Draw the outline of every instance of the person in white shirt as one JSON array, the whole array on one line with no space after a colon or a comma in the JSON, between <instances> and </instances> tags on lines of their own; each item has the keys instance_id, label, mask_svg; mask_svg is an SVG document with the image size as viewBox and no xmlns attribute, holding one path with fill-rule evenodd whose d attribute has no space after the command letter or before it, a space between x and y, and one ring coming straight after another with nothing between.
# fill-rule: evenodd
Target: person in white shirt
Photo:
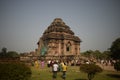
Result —
<instances>
[{"instance_id":1,"label":"person in white shirt","mask_svg":"<svg viewBox=\"0 0 120 80\"><path fill-rule=\"evenodd\" d=\"M53 66L52 67L53 76L53 80L56 80L57 76L58 68L59 67L57 63L58 62L54 62Z\"/></svg>"}]
</instances>

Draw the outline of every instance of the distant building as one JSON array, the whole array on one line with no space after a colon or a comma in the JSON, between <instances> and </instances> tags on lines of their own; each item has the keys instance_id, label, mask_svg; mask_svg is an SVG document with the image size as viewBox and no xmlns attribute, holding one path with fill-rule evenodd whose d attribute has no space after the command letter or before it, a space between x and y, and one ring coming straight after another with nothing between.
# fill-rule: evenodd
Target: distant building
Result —
<instances>
[{"instance_id":1,"label":"distant building","mask_svg":"<svg viewBox=\"0 0 120 80\"><path fill-rule=\"evenodd\" d=\"M42 36L42 38L41 36L38 42L38 49L36 50L38 54L46 56L76 56L78 55L79 57L80 53L80 43L81 41L79 37L74 35L74 33L70 28L70 27L65 24L61 18L57 18L53 20L53 21L44 32Z\"/></svg>"}]
</instances>

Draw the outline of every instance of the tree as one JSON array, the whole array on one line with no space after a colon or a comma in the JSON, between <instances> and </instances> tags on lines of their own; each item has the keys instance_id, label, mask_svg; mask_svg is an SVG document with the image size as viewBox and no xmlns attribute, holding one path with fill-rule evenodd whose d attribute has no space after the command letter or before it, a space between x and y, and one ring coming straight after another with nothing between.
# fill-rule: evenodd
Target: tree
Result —
<instances>
[{"instance_id":1,"label":"tree","mask_svg":"<svg viewBox=\"0 0 120 80\"><path fill-rule=\"evenodd\" d=\"M2 48L2 52L6 54L7 52L7 48L3 47L5 48Z\"/></svg>"},{"instance_id":2,"label":"tree","mask_svg":"<svg viewBox=\"0 0 120 80\"><path fill-rule=\"evenodd\" d=\"M111 52L109 51L104 51L101 56L103 59L110 60L111 58Z\"/></svg>"},{"instance_id":3,"label":"tree","mask_svg":"<svg viewBox=\"0 0 120 80\"><path fill-rule=\"evenodd\" d=\"M85 57L89 57L88 58L92 57L92 55L93 51L91 50L89 50L84 52L81 54Z\"/></svg>"},{"instance_id":4,"label":"tree","mask_svg":"<svg viewBox=\"0 0 120 80\"><path fill-rule=\"evenodd\" d=\"M96 59L100 59L101 58L101 54L102 54L99 50L95 50L97 51L94 51L93 55Z\"/></svg>"},{"instance_id":5,"label":"tree","mask_svg":"<svg viewBox=\"0 0 120 80\"><path fill-rule=\"evenodd\" d=\"M112 44L112 45L110 49L111 53L111 57L116 60L119 59L120 59L120 38L116 39Z\"/></svg>"},{"instance_id":6,"label":"tree","mask_svg":"<svg viewBox=\"0 0 120 80\"><path fill-rule=\"evenodd\" d=\"M11 57L19 57L19 54L15 51L8 51L7 53L7 48L2 48L0 53L0 57L4 58Z\"/></svg>"},{"instance_id":7,"label":"tree","mask_svg":"<svg viewBox=\"0 0 120 80\"><path fill-rule=\"evenodd\" d=\"M17 52L13 51L9 51L6 56L9 57L19 57L19 54Z\"/></svg>"},{"instance_id":8,"label":"tree","mask_svg":"<svg viewBox=\"0 0 120 80\"><path fill-rule=\"evenodd\" d=\"M82 53L82 55L89 58L100 59L101 58L101 54L102 54L99 50L91 51L93 50L89 50L87 51Z\"/></svg>"},{"instance_id":9,"label":"tree","mask_svg":"<svg viewBox=\"0 0 120 80\"><path fill-rule=\"evenodd\" d=\"M7 53L7 48L3 47L5 48L2 48L0 53L0 57L5 57Z\"/></svg>"},{"instance_id":10,"label":"tree","mask_svg":"<svg viewBox=\"0 0 120 80\"><path fill-rule=\"evenodd\" d=\"M83 64L80 66L80 70L88 74L88 79L91 80L93 79L96 73L102 72L102 68L97 65L93 64Z\"/></svg>"},{"instance_id":11,"label":"tree","mask_svg":"<svg viewBox=\"0 0 120 80\"><path fill-rule=\"evenodd\" d=\"M114 69L118 71L120 71L120 61L117 61L114 65Z\"/></svg>"}]
</instances>

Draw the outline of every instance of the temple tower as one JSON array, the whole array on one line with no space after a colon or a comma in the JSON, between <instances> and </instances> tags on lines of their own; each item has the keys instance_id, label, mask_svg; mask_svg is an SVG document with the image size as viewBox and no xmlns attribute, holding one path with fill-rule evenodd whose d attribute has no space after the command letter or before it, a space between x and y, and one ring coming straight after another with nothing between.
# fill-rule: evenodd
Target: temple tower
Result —
<instances>
[{"instance_id":1,"label":"temple tower","mask_svg":"<svg viewBox=\"0 0 120 80\"><path fill-rule=\"evenodd\" d=\"M61 18L55 18L53 21L47 28L44 32L42 36L42 38L41 36L38 42L38 46L37 53L40 53L41 55L50 56L75 56L80 55L80 43L81 41L79 37L75 36L73 31L70 28L70 27L65 24Z\"/></svg>"}]
</instances>

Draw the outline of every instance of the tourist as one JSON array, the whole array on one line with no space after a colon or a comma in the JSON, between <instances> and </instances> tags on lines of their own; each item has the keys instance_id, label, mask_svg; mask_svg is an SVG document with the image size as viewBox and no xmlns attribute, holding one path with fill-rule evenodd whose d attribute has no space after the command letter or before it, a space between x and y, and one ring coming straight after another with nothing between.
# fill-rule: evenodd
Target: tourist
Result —
<instances>
[{"instance_id":1,"label":"tourist","mask_svg":"<svg viewBox=\"0 0 120 80\"><path fill-rule=\"evenodd\" d=\"M62 66L64 66L64 62L62 60L60 64Z\"/></svg>"},{"instance_id":2,"label":"tourist","mask_svg":"<svg viewBox=\"0 0 120 80\"><path fill-rule=\"evenodd\" d=\"M39 68L39 64L38 60L35 60L35 68Z\"/></svg>"},{"instance_id":3,"label":"tourist","mask_svg":"<svg viewBox=\"0 0 120 80\"><path fill-rule=\"evenodd\" d=\"M90 64L90 62L88 61L86 61L86 64Z\"/></svg>"},{"instance_id":4,"label":"tourist","mask_svg":"<svg viewBox=\"0 0 120 80\"><path fill-rule=\"evenodd\" d=\"M50 67L51 60L48 60L47 63L47 67Z\"/></svg>"},{"instance_id":5,"label":"tourist","mask_svg":"<svg viewBox=\"0 0 120 80\"><path fill-rule=\"evenodd\" d=\"M43 59L41 62L41 68L44 68L45 63Z\"/></svg>"},{"instance_id":6,"label":"tourist","mask_svg":"<svg viewBox=\"0 0 120 80\"><path fill-rule=\"evenodd\" d=\"M57 63L58 62L54 62L54 64L52 66L53 78L53 80L56 80L57 76L58 68L59 67Z\"/></svg>"},{"instance_id":7,"label":"tourist","mask_svg":"<svg viewBox=\"0 0 120 80\"><path fill-rule=\"evenodd\" d=\"M52 61L51 59L50 66L51 67L52 67L54 63L53 59Z\"/></svg>"},{"instance_id":8,"label":"tourist","mask_svg":"<svg viewBox=\"0 0 120 80\"><path fill-rule=\"evenodd\" d=\"M63 63L59 61L58 64L59 68L58 66L58 72L61 72L62 70L62 65L65 63L61 64Z\"/></svg>"},{"instance_id":9,"label":"tourist","mask_svg":"<svg viewBox=\"0 0 120 80\"><path fill-rule=\"evenodd\" d=\"M66 75L67 67L65 63L64 64L62 67L62 72L63 72L62 76L63 80L67 79L66 78Z\"/></svg>"}]
</instances>

